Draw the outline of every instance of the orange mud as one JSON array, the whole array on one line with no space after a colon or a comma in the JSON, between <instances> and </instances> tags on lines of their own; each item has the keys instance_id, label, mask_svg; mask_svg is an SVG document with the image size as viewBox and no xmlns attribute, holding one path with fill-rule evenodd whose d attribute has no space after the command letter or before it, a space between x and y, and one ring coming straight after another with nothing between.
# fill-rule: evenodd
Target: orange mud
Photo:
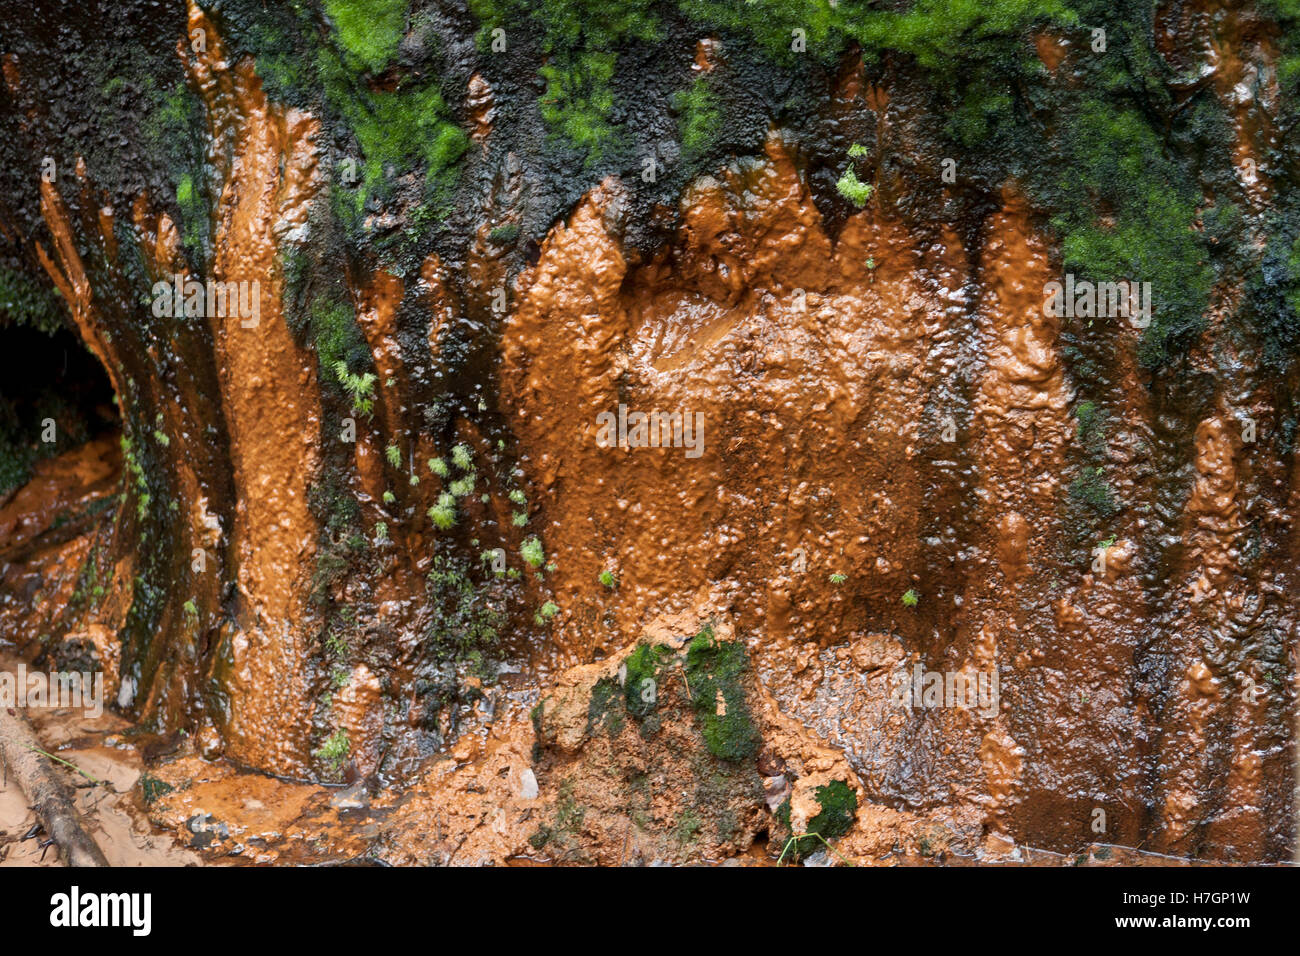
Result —
<instances>
[{"instance_id":1,"label":"orange mud","mask_svg":"<svg viewBox=\"0 0 1300 956\"><path fill-rule=\"evenodd\" d=\"M580 666L558 675L535 720L504 721L479 736L465 738L448 754L429 766L418 784L402 793L291 783L181 754L161 760L149 771L166 789L146 807L150 822L210 864L383 862L392 865L444 865L601 863L605 865L693 861L770 866L790 851L773 812L788 797L792 824L802 825L819 812L816 788L843 779L858 791L860 802L853 830L837 843L835 854L813 854L811 864L900 865L995 863L1014 865L1178 864L1182 861L1093 842L1072 858L997 838L981 839L980 815L969 808L916 814L867 802L843 756L783 714L755 683L746 692L762 742L758 765L713 763L709 775L698 772L704 744L693 718L680 712L686 687L680 676L663 677L658 708L666 720L661 732L645 738L631 717L618 725L590 715L602 681L617 687L630 645L601 663ZM704 622L687 613L652 622L643 639L679 650ZM718 638L733 639L723 624Z\"/></svg>"},{"instance_id":2,"label":"orange mud","mask_svg":"<svg viewBox=\"0 0 1300 956\"><path fill-rule=\"evenodd\" d=\"M207 109L218 190L214 280L260 282L260 321L246 328L238 315L210 320L237 507L224 528L188 458L200 440L176 396L159 400L192 545L234 561L235 615L214 637L230 711L150 771L173 789L149 804L149 817L208 862L629 862L779 858L784 848L773 809L786 800L796 830L817 814L816 787L845 780L859 797L856 825L837 849L854 862L1067 862L1036 843L1085 847L1086 862L1166 862L1113 843L1193 857L1207 846L1229 859L1264 856L1267 743L1260 706L1207 635L1246 633L1269 595L1252 605L1240 561L1253 473L1236 429L1239 407L1270 411L1259 393L1218 404L1197 427L1175 516L1174 594L1159 608L1140 578L1158 491L1140 475L1159 415L1133 356L1136 334L1122 327L1106 476L1127 508L1106 524L1107 543L1081 539L1067 515L1078 437L1057 320L1042 315L1043 284L1059 275L1031 209L1011 188L974 231L905 224L873 201L834 232L813 203L797 148L772 132L763 157L738 161L686 189L676 236L648 258L623 248L623 185L605 180L543 241L538 261L515 279L501 333L500 409L517 440L532 520L515 531L500 487L464 500L466 525L495 521L514 547L535 532L557 568L545 578L560 609L539 667L547 676L536 723L521 718L519 701L468 726L405 793L344 791L234 770L235 763L305 777L314 711L306 596L319 540L306 500L322 442L335 440L340 423L322 422L314 359L285 326L278 254L301 237L320 182L312 117L268 102L250 62L228 63L212 22L192 3L189 26L206 30L208 52L179 51ZM381 270L356 283L357 316L379 375L374 421L358 422L355 484L369 524L385 519L384 490L424 511L441 487L423 463L445 452L412 423L396 313L408 291L427 305L429 359L436 365L459 306L446 265L430 255L416 285ZM67 609L111 515L58 537L57 517L109 495L121 465L107 438L40 466L32 483L0 503L4 633L30 641ZM744 641L755 667L746 692L762 742L759 759L700 782L701 741L682 669L664 680L664 728L647 739L631 723L593 727L593 707L641 637L679 650L708 618L723 639ZM1201 13L1164 31L1199 29L1216 92L1233 108L1239 161L1267 154L1270 42L1237 16ZM385 756L384 715L409 677L356 662L330 701L330 724L348 732L353 773L373 780ZM121 395L118 346L104 335L64 200L43 182L42 211L54 245L36 252ZM409 622L429 560L431 531L394 522L374 602L385 624ZM466 293L482 309L508 278L506 253L489 239L492 227L520 220L520 186L506 163L463 265ZM93 644L114 694L134 570L130 555L103 569L104 591L68 636ZM1000 699L987 708L899 706L893 693L917 671L1000 676ZM621 409L701 418L700 446L600 446L600 416ZM140 196L132 217L146 262L161 277L180 263L177 227ZM858 68L841 77L840 104L869 102L885 139L889 91L866 87ZM486 144L495 113L491 89L477 76L468 89L474 140ZM98 243L114 259L113 209L94 203ZM1232 363L1210 334L1195 357L1205 370ZM1050 71L1069 50L1045 34L1036 49ZM488 437L462 421L456 437L483 457ZM721 50L702 40L695 69L714 69ZM1 828L11 836L24 822L9 800ZM217 574L194 585L216 607ZM1269 187L1262 171L1248 195L1263 204ZM1231 740L1229 759L1209 753L1214 739ZM386 465L387 443L401 451L402 468Z\"/></svg>"},{"instance_id":3,"label":"orange mud","mask_svg":"<svg viewBox=\"0 0 1300 956\"><path fill-rule=\"evenodd\" d=\"M261 318L252 328L237 314L211 320L239 507L231 530L241 604L234 625L222 633L230 652L228 680L231 708L225 732L230 755L248 763L289 773L305 773L311 699L304 669L308 652L301 626L317 533L307 503L308 483L316 465L322 430L313 358L294 343L283 317L281 300L283 283L276 257L281 245L304 227L309 203L321 183L312 139L319 125L305 113L269 104L250 60L228 65L216 29L199 7L190 3L190 29L204 29L208 52L191 55L183 40L178 48L206 107L211 131L210 161L223 174L214 239L214 280L259 282Z\"/></svg>"},{"instance_id":4,"label":"orange mud","mask_svg":"<svg viewBox=\"0 0 1300 956\"><path fill-rule=\"evenodd\" d=\"M538 264L520 277L503 334L502 411L512 416L537 501L560 614L555 643L562 661L590 660L658 614L701 606L727 618L749 642L764 682L783 707L844 751L874 798L977 814L986 832L1012 839L1139 843L1145 830L1144 740L1179 721L1147 710L1133 651L1151 626L1133 540L1123 534L1132 514L1117 519L1101 571L1094 541L1072 541L1065 515L1074 400L1057 348L1057 320L1043 317L1043 283L1058 277L1027 207L1012 193L985 223L979 250L967 250L955 234L918 234L867 205L832 242L798 172L796 155L774 133L765 160L743 161L695 184L682 199L683 224L674 242L647 262L629 262L619 242L619 185L607 180L546 238ZM916 668L1002 677L1000 708L907 709L890 705L888 688ZM703 413L705 446L697 459L680 447L600 447L597 415L629 411ZM1247 856L1263 852L1256 825L1220 817L1216 839ZM1261 781L1247 771L1236 790L1248 803ZM885 638L893 647L883 659L859 648ZM612 593L593 584L605 568L619 577ZM1188 566L1213 568L1218 558L1193 551ZM899 598L910 587L920 606L905 610Z\"/></svg>"}]
</instances>

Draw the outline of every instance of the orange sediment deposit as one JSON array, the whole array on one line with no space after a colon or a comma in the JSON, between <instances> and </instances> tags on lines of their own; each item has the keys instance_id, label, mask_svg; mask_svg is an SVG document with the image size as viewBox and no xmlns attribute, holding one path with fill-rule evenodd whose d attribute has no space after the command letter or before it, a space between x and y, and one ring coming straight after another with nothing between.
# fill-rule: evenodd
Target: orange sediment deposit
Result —
<instances>
[{"instance_id":1,"label":"orange sediment deposit","mask_svg":"<svg viewBox=\"0 0 1300 956\"><path fill-rule=\"evenodd\" d=\"M939 314L925 294L936 284L958 285L949 248L936 243L915 249L904 228L868 210L856 217L833 250L786 149L774 135L765 161L732 168L725 182L705 178L683 198L684 222L674 245L630 271L608 218L616 211L616 187L605 183L545 240L539 263L517 282L518 309L505 322L503 404L512 409L530 471L542 492L543 539L559 557L556 587L570 609L592 599L590 584L605 567L618 568L620 585L610 600L620 627L632 627L644 609L706 594L734 610L742 627L764 622L767 642L834 624L835 591L817 584L838 568L875 564L868 529L895 518L890 483L872 483L884 460L902 461L925 391L918 372L925 338L938 326ZM701 447L599 447L597 415L617 412L622 404L630 411L676 413L703 422ZM855 515L847 529L841 509L865 485L875 491L876 507ZM566 617L565 645L595 651L600 637ZM809 567L799 598L782 595L799 548Z\"/></svg>"},{"instance_id":2,"label":"orange sediment deposit","mask_svg":"<svg viewBox=\"0 0 1300 956\"><path fill-rule=\"evenodd\" d=\"M475 73L470 79L468 85L467 107L472 120L471 139L480 144L486 153L487 141L496 117L493 93L490 85L481 74Z\"/></svg>"},{"instance_id":3,"label":"orange sediment deposit","mask_svg":"<svg viewBox=\"0 0 1300 956\"><path fill-rule=\"evenodd\" d=\"M199 7L190 3L190 27L206 31L206 52L191 54L183 41L178 49L205 105L211 130L211 160L223 177L214 238L214 279L258 284L260 314L254 323L235 313L210 318L239 505L231 532L242 605L233 626L222 634L228 648L231 710L225 730L231 755L248 763L290 773L306 770L309 695L304 668L307 655L300 623L305 613L308 568L316 545L316 531L307 503L308 484L316 466L321 426L313 358L295 344L283 317L283 280L275 257L282 243L305 225L308 205L320 183L313 138L319 126L308 114L269 104L250 59L228 65L215 27Z\"/></svg>"},{"instance_id":4,"label":"orange sediment deposit","mask_svg":"<svg viewBox=\"0 0 1300 956\"><path fill-rule=\"evenodd\" d=\"M376 390L380 398L379 403L385 432L396 439L403 438L395 431L402 420L403 370L400 348L396 338L396 313L405 292L403 279L379 269L361 291L356 317L370 349L378 378ZM400 442L405 456L404 442Z\"/></svg>"},{"instance_id":5,"label":"orange sediment deposit","mask_svg":"<svg viewBox=\"0 0 1300 956\"><path fill-rule=\"evenodd\" d=\"M1047 32L1041 32L1034 37L1035 50L1040 60L1049 71L1055 72L1068 54L1070 45L1069 40Z\"/></svg>"}]
</instances>

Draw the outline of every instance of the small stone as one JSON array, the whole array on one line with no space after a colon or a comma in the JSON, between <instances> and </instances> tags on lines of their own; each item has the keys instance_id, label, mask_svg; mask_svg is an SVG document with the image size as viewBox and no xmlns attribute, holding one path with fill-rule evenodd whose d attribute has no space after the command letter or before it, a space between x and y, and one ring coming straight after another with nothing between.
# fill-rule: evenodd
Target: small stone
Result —
<instances>
[{"instance_id":1,"label":"small stone","mask_svg":"<svg viewBox=\"0 0 1300 956\"><path fill-rule=\"evenodd\" d=\"M783 774L764 778L764 786L765 800L770 811L775 812L780 805L791 796L792 788L790 783Z\"/></svg>"},{"instance_id":2,"label":"small stone","mask_svg":"<svg viewBox=\"0 0 1300 956\"><path fill-rule=\"evenodd\" d=\"M330 801L331 806L340 810L364 809L368 804L368 799L362 784L358 783L346 789L336 792Z\"/></svg>"},{"instance_id":3,"label":"small stone","mask_svg":"<svg viewBox=\"0 0 1300 956\"><path fill-rule=\"evenodd\" d=\"M530 768L525 768L520 774L520 798L528 800L536 799L539 794L539 786L534 771Z\"/></svg>"},{"instance_id":4,"label":"small stone","mask_svg":"<svg viewBox=\"0 0 1300 956\"><path fill-rule=\"evenodd\" d=\"M760 774L765 777L777 776L784 773L786 768L785 761L770 748L764 748L759 755L757 765Z\"/></svg>"}]
</instances>

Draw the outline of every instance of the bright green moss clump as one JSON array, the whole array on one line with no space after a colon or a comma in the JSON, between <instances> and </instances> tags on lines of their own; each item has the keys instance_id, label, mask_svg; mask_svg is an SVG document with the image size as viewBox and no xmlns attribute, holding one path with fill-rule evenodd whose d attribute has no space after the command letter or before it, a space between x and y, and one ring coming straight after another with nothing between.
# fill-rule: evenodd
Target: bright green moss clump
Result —
<instances>
[{"instance_id":1,"label":"bright green moss clump","mask_svg":"<svg viewBox=\"0 0 1300 956\"><path fill-rule=\"evenodd\" d=\"M340 728L333 733L315 753L316 757L322 761L330 770L336 772L340 769L350 753L350 743L346 730Z\"/></svg>"},{"instance_id":2,"label":"bright green moss clump","mask_svg":"<svg viewBox=\"0 0 1300 956\"><path fill-rule=\"evenodd\" d=\"M890 49L911 54L923 69L949 75L959 68L977 46L992 41L1013 42L1026 27L1035 22L1076 23L1078 17L1061 0L917 0L901 12L872 10L862 13L849 9L843 13L844 29L868 51Z\"/></svg>"},{"instance_id":3,"label":"bright green moss clump","mask_svg":"<svg viewBox=\"0 0 1300 956\"><path fill-rule=\"evenodd\" d=\"M545 555L543 547L539 539L535 537L531 537L521 543L521 555L526 562L531 566L535 568L539 567L545 562Z\"/></svg>"},{"instance_id":4,"label":"bright green moss clump","mask_svg":"<svg viewBox=\"0 0 1300 956\"><path fill-rule=\"evenodd\" d=\"M340 44L350 64L361 70L377 72L387 66L395 53L405 28L407 8L407 0L324 0L324 6L336 29Z\"/></svg>"},{"instance_id":5,"label":"bright green moss clump","mask_svg":"<svg viewBox=\"0 0 1300 956\"><path fill-rule=\"evenodd\" d=\"M853 168L849 167L838 180L836 186L839 193L859 208L864 207L872 192L872 188L869 184L861 182L857 177Z\"/></svg>"},{"instance_id":6,"label":"bright green moss clump","mask_svg":"<svg viewBox=\"0 0 1300 956\"><path fill-rule=\"evenodd\" d=\"M743 681L748 664L748 655L743 645L737 642L721 642L717 640L711 626L706 626L692 641L687 650L686 673L692 700L703 735L711 753L724 760L737 761L753 758L757 752L759 736L751 716L745 695ZM722 700L722 708L718 703L719 694Z\"/></svg>"},{"instance_id":7,"label":"bright green moss clump","mask_svg":"<svg viewBox=\"0 0 1300 956\"><path fill-rule=\"evenodd\" d=\"M543 118L572 144L587 154L589 161L599 159L613 137L613 128L608 119L615 101L609 85L614 73L616 57L613 53L584 52L541 67L539 72L548 85L539 105Z\"/></svg>"},{"instance_id":8,"label":"bright green moss clump","mask_svg":"<svg viewBox=\"0 0 1300 956\"><path fill-rule=\"evenodd\" d=\"M701 76L688 88L676 94L673 105L680 113L679 126L683 152L688 160L702 156L712 147L721 126L721 111L717 96L710 88L706 77Z\"/></svg>"}]
</instances>

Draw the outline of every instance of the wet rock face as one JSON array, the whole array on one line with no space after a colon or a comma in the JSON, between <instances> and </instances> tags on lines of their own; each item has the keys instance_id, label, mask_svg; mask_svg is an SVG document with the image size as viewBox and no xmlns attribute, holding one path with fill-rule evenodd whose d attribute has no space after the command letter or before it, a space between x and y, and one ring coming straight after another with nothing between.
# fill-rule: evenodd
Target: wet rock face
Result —
<instances>
[{"instance_id":1,"label":"wet rock face","mask_svg":"<svg viewBox=\"0 0 1300 956\"><path fill-rule=\"evenodd\" d=\"M418 782L454 819L412 817L383 837L395 859L720 860L763 840L807 859L836 839L870 856L924 844L966 854L1012 841L1061 852L1110 843L1190 857L1277 861L1294 848L1294 339L1300 295L1287 33L1256 9L1179 2L1142 14L1149 36L1114 30L1115 60L1074 24L1040 19L993 31L991 54L954 76L932 50L890 48L866 19L830 26L817 56L791 60L741 22L702 22L673 9L617 38L610 110L590 115L550 65L597 83L609 50L558 47L542 6L410 3L360 39L326 9L138 4L97 41L93 7L56 27L23 14L0 56L4 70L0 338L18 324L77 336L113 390L115 407L75 406L97 423L0 498L1 636L25 654L97 660L118 708L165 734L185 729L201 755L300 779L364 785ZM1131 43L1151 58L1144 108L1167 121L1162 140L1136 120L1114 71ZM1094 284L1145 280L1154 272L1154 322L1116 312ZM1054 310L1048 290L1078 280L1089 290ZM1043 67L1006 76L991 65L1036 55ZM135 66L112 59L108 41L147 52ZM578 34L595 45L609 25L595 19ZM189 797L164 806L183 825Z\"/></svg>"}]
</instances>

